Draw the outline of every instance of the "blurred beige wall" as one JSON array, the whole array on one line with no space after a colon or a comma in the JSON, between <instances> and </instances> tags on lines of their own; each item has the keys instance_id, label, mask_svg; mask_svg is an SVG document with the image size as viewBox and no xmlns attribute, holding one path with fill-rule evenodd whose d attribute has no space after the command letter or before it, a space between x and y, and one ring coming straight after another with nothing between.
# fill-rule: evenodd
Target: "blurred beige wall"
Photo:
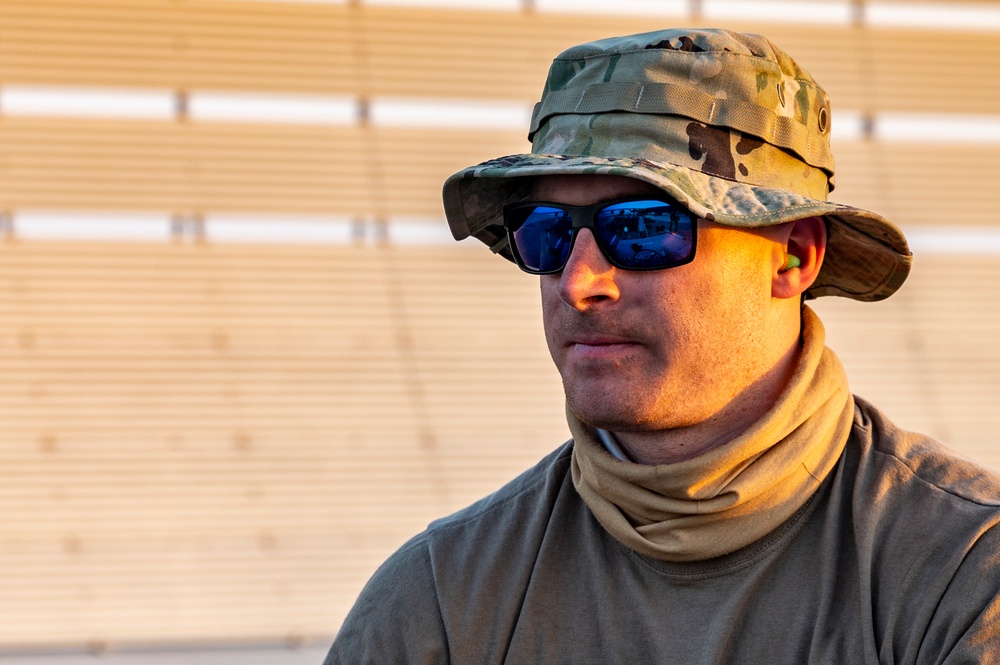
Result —
<instances>
[{"instance_id":1,"label":"blurred beige wall","mask_svg":"<svg viewBox=\"0 0 1000 665\"><path fill-rule=\"evenodd\" d=\"M0 654L204 645L321 644L329 640L375 565L424 525L498 487L567 438L560 389L541 337L536 281L479 246L449 241L439 191L446 175L483 159L526 150L526 121L552 56L575 42L681 24L710 24L767 34L815 75L832 96L838 200L879 210L901 225L914 242L915 270L900 293L882 304L818 301L830 344L843 357L856 392L882 406L903 426L928 432L999 470L995 433L1000 427L1000 312L994 287L1000 280L1000 227L994 197L1000 162L1000 3L718 2L556 2L404 7L389 4L202 0L0 0L0 456L5 470L0 515Z\"/></svg>"}]
</instances>

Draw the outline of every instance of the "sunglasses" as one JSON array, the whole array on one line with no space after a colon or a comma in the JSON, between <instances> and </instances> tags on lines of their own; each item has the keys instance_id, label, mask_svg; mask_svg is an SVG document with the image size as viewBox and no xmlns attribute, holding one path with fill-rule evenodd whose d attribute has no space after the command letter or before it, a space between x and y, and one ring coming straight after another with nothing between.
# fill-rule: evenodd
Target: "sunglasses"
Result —
<instances>
[{"instance_id":1,"label":"sunglasses","mask_svg":"<svg viewBox=\"0 0 1000 665\"><path fill-rule=\"evenodd\" d=\"M657 270L683 265L693 260L696 246L696 217L675 201L636 197L584 206L573 206L543 202L529 202L510 205L504 208L504 224L516 263L524 271L533 274L549 274L561 272L566 265L579 229L590 228L602 252L611 265L624 270Z\"/></svg>"}]
</instances>

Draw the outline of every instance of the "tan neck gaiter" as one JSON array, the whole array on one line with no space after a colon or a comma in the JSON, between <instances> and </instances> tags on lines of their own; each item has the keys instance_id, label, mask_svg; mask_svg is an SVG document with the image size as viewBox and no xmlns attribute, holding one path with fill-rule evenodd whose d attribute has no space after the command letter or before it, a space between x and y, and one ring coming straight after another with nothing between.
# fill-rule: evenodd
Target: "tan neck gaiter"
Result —
<instances>
[{"instance_id":1,"label":"tan neck gaiter","mask_svg":"<svg viewBox=\"0 0 1000 665\"><path fill-rule=\"evenodd\" d=\"M803 347L795 374L775 405L740 436L693 459L674 464L646 465L620 461L607 452L591 428L567 411L574 444L572 455L572 475L575 487L603 527L624 545L642 554L666 561L695 561L728 554L763 537L789 518L811 497L837 461L847 441L854 415L854 403L843 367L833 352L825 347L825 331L817 316L808 308L803 309Z\"/></svg>"}]
</instances>

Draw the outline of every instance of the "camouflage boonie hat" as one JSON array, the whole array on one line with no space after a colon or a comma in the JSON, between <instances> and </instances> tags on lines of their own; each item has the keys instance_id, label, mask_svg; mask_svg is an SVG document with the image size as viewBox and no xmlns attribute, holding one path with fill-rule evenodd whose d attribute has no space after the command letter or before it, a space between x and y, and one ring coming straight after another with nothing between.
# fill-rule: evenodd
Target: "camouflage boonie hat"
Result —
<instances>
[{"instance_id":1,"label":"camouflage boonie hat","mask_svg":"<svg viewBox=\"0 0 1000 665\"><path fill-rule=\"evenodd\" d=\"M821 272L806 296L837 295L864 301L882 300L898 290L910 271L911 255L901 229L876 213L826 201L834 185L834 160L829 148L830 108L826 92L786 54L764 37L711 29L674 29L603 40L570 48L553 61L540 102L535 106L529 134L533 152L497 158L460 171L446 181L443 192L446 213L454 238L476 237L502 256L513 260L501 219L504 205L528 199L532 176L559 174L609 174L636 178L659 187L700 217L725 225L746 228L762 227L819 215L827 220L828 246Z\"/></svg>"}]
</instances>

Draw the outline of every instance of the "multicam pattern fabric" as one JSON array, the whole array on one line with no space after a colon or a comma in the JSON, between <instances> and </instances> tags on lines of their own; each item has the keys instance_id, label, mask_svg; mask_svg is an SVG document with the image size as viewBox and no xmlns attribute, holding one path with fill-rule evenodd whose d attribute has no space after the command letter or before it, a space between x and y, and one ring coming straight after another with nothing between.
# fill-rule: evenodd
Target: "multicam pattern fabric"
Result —
<instances>
[{"instance_id":1,"label":"multicam pattern fabric","mask_svg":"<svg viewBox=\"0 0 1000 665\"><path fill-rule=\"evenodd\" d=\"M532 154L569 155L633 158L640 155L649 161L668 163L733 181L789 190L817 199L826 199L830 186L831 175L822 169L804 163L793 154L746 133L706 124L678 116L624 113L604 113L591 116L591 121L580 123L579 116L564 114L550 117L534 137Z\"/></svg>"},{"instance_id":2,"label":"multicam pattern fabric","mask_svg":"<svg viewBox=\"0 0 1000 665\"><path fill-rule=\"evenodd\" d=\"M747 228L766 226L811 216L827 219L830 239L822 272L807 296L839 295L861 300L880 300L897 290L909 272L911 258L903 232L878 214L826 201L833 184L834 163L829 147L830 118L829 99L820 86L785 53L762 37L719 30L667 30L594 42L571 48L556 58L550 70L541 101L536 105L531 127L532 153L502 157L461 171L445 181L444 207L455 238L476 237L510 260L502 223L503 206L527 198L531 177L560 173L619 175L640 179L661 188L699 216L722 224Z\"/></svg>"},{"instance_id":3,"label":"multicam pattern fabric","mask_svg":"<svg viewBox=\"0 0 1000 665\"><path fill-rule=\"evenodd\" d=\"M571 48L554 60L531 125L532 153L611 156L604 146L586 144L588 135L600 135L613 142L618 153L657 159L648 152L651 137L659 141L661 128L645 131L643 124L672 120L671 134L679 136L690 149L691 167L735 180L764 184L750 177L746 170L717 169L717 164L738 163L766 145L773 154L785 149L801 160L832 175L834 163L829 147L829 98L822 88L785 53L762 37L721 31L663 31L601 41ZM789 167L780 163L765 171L779 171ZM604 130L594 123L615 123ZM564 137L582 134L575 142ZM793 169L797 175L803 171L801 165ZM543 131L537 131L543 123L550 126ZM756 176L766 177L764 168Z\"/></svg>"}]
</instances>

